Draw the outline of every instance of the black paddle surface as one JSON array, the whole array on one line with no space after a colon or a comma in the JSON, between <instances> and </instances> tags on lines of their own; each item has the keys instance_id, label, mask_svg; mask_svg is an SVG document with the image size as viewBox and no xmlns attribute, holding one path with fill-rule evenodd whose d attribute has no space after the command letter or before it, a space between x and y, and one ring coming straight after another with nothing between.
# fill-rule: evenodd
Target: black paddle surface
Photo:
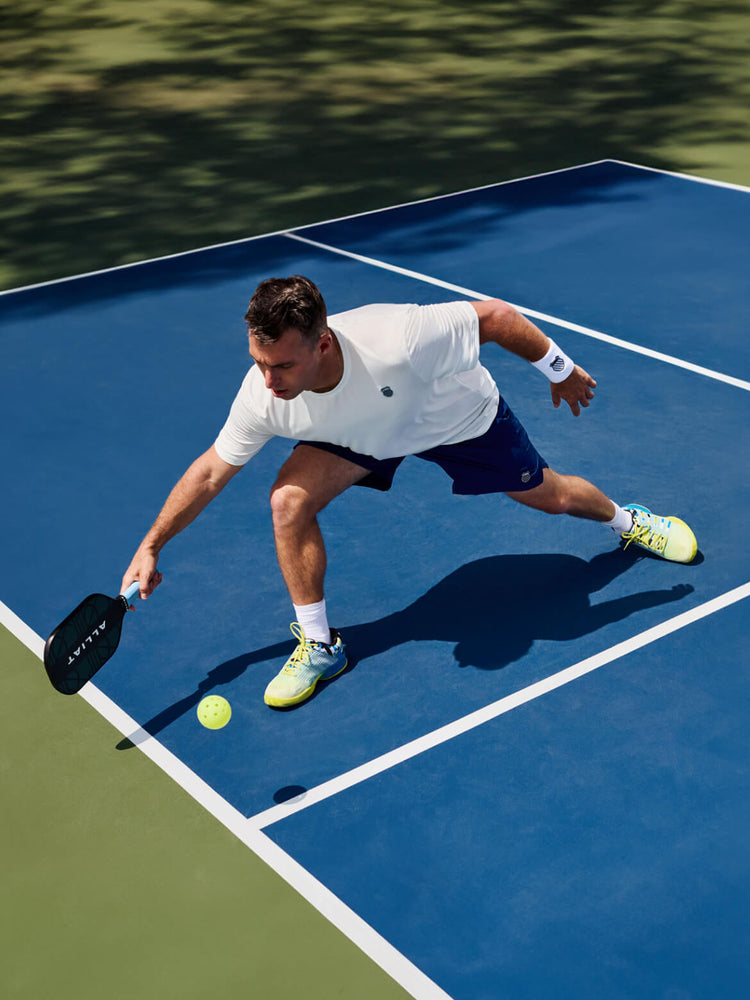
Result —
<instances>
[{"instance_id":1,"label":"black paddle surface","mask_svg":"<svg viewBox=\"0 0 750 1000\"><path fill-rule=\"evenodd\" d=\"M113 598L100 594L92 594L83 600L54 630L46 641L44 653L44 665L51 682L57 691L66 694L75 694L103 666L116 650L120 639L123 619L129 607L128 598L123 595Z\"/></svg>"}]
</instances>

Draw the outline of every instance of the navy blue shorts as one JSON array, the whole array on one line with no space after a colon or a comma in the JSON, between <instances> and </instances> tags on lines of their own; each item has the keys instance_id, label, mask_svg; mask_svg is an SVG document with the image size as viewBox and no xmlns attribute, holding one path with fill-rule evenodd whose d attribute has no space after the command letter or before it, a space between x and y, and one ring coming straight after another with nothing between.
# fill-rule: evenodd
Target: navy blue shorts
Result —
<instances>
[{"instance_id":1,"label":"navy blue shorts","mask_svg":"<svg viewBox=\"0 0 750 1000\"><path fill-rule=\"evenodd\" d=\"M441 446L419 453L415 457L438 464L453 481L452 493L462 495L474 495L526 491L541 484L546 463L533 446L524 428L501 397L495 419L488 430L479 437L454 444ZM355 484L385 491L390 490L396 470L404 458L398 457L380 460L334 444L304 441L298 443L318 448L346 459L369 470L369 474Z\"/></svg>"}]
</instances>

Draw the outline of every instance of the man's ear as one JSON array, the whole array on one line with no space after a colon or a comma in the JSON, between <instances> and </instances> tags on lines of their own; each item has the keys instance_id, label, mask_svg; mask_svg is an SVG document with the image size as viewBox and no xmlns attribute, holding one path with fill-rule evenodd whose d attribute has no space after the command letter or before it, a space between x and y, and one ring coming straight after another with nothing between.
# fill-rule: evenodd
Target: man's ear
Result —
<instances>
[{"instance_id":1,"label":"man's ear","mask_svg":"<svg viewBox=\"0 0 750 1000\"><path fill-rule=\"evenodd\" d=\"M317 343L321 354L324 354L331 350L333 346L333 338L330 329L328 329L323 333L321 334Z\"/></svg>"}]
</instances>

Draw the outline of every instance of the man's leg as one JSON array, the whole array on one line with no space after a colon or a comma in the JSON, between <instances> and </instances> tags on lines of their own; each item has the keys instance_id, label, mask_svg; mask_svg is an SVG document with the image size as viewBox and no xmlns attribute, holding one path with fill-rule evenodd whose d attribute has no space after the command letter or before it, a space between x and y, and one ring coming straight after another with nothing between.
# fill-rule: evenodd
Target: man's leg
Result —
<instances>
[{"instance_id":1,"label":"man's leg","mask_svg":"<svg viewBox=\"0 0 750 1000\"><path fill-rule=\"evenodd\" d=\"M637 504L630 504L620 508L594 485L579 477L561 475L545 467L542 484L525 492L508 492L509 497L527 506L552 514L566 514L607 524L625 541L668 560L684 563L691 563L697 552L697 542L692 531L685 522L674 516L662 517Z\"/></svg>"},{"instance_id":2,"label":"man's leg","mask_svg":"<svg viewBox=\"0 0 750 1000\"><path fill-rule=\"evenodd\" d=\"M299 445L280 471L271 493L271 508L278 561L299 621L291 626L298 645L280 672L267 686L264 698L266 704L278 708L288 708L304 701L312 695L319 680L332 678L343 671L348 663L341 635L328 628L324 600L324 581L326 566L326 551L316 516L331 500L368 474L368 470L332 453L311 446ZM317 638L314 629L321 629Z\"/></svg>"},{"instance_id":3,"label":"man's leg","mask_svg":"<svg viewBox=\"0 0 750 1000\"><path fill-rule=\"evenodd\" d=\"M326 552L316 515L333 499L368 474L368 470L336 455L311 446L299 445L293 452L281 469L271 491L271 507L277 556L282 573L293 603L297 605L308 605L322 600L324 595L323 583L326 569Z\"/></svg>"},{"instance_id":4,"label":"man's leg","mask_svg":"<svg viewBox=\"0 0 750 1000\"><path fill-rule=\"evenodd\" d=\"M527 491L506 493L509 497L525 505L550 514L567 514L571 516L602 522L610 522L616 516L617 506L598 487L579 477L558 474L549 468L544 468L542 484Z\"/></svg>"}]
</instances>

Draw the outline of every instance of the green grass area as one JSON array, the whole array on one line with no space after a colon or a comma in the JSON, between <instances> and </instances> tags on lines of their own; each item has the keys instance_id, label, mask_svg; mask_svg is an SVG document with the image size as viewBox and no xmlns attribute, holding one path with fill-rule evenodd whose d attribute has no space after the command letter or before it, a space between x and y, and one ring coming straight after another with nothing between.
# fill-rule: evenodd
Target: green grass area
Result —
<instances>
[{"instance_id":1,"label":"green grass area","mask_svg":"<svg viewBox=\"0 0 750 1000\"><path fill-rule=\"evenodd\" d=\"M120 735L80 698L60 696L50 687L40 661L0 626L0 693L4 711L0 779L3 819L0 829L0 850L4 864L0 934L3 996L11 1000L95 1000L123 998L201 1000L212 996L320 1000L404 1000L406 993L228 831L142 755L117 752Z\"/></svg>"},{"instance_id":2,"label":"green grass area","mask_svg":"<svg viewBox=\"0 0 750 1000\"><path fill-rule=\"evenodd\" d=\"M58 0L55 4L17 0L0 3L2 141L0 145L0 287L20 285L609 157L750 185L750 9L744 2L611 0L607 4L565 0L379 0L307 3L302 0L110 0Z\"/></svg>"}]
</instances>

